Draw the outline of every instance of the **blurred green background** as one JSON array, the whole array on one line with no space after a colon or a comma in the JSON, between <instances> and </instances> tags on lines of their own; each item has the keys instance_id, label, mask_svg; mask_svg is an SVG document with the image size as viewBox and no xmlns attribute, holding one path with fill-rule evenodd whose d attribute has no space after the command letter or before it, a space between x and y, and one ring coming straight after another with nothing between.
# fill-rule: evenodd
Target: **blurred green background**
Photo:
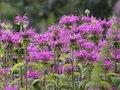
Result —
<instances>
[{"instance_id":1,"label":"blurred green background","mask_svg":"<svg viewBox=\"0 0 120 90\"><path fill-rule=\"evenodd\" d=\"M6 22L10 22L13 21L16 15L22 15L27 14L30 19L31 26L32 26L38 30L39 32L43 32L48 29L47 28L49 25L54 24L58 21L61 16L71 14L80 15L84 15L84 11L87 9L89 9L91 11L91 15L93 15L99 18L107 18L111 16L112 16L112 9L114 5L117 0L0 0L0 19L6 21Z\"/></svg>"}]
</instances>

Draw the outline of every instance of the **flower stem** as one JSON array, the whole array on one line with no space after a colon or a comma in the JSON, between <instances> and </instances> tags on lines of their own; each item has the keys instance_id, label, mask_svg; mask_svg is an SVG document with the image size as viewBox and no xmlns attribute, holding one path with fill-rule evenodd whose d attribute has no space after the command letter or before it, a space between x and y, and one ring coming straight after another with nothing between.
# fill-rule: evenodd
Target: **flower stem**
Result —
<instances>
[{"instance_id":1,"label":"flower stem","mask_svg":"<svg viewBox=\"0 0 120 90\"><path fill-rule=\"evenodd\" d=\"M25 63L25 67L26 71L25 76L26 88L25 86L26 90L27 90L27 58L26 60L27 55L27 51L26 47L24 51Z\"/></svg>"},{"instance_id":2,"label":"flower stem","mask_svg":"<svg viewBox=\"0 0 120 90\"><path fill-rule=\"evenodd\" d=\"M73 90L75 90L74 83L74 62L73 55L73 51L71 49L71 55L70 53L71 60L72 72L72 84Z\"/></svg>"}]
</instances>

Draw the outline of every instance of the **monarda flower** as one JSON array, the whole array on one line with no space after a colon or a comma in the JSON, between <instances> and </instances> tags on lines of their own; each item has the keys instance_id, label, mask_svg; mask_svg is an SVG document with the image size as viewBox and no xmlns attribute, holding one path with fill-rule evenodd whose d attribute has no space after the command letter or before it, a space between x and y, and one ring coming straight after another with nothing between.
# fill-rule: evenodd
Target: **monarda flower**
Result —
<instances>
[{"instance_id":1,"label":"monarda flower","mask_svg":"<svg viewBox=\"0 0 120 90\"><path fill-rule=\"evenodd\" d=\"M91 63L92 61L95 62L98 60L99 56L98 51L95 50L90 53L91 54L91 58L92 60Z\"/></svg>"},{"instance_id":2,"label":"monarda flower","mask_svg":"<svg viewBox=\"0 0 120 90\"><path fill-rule=\"evenodd\" d=\"M57 30L58 32L61 28L61 27L57 25L53 25L53 26L48 27L48 29L51 33L52 32Z\"/></svg>"},{"instance_id":3,"label":"monarda flower","mask_svg":"<svg viewBox=\"0 0 120 90\"><path fill-rule=\"evenodd\" d=\"M10 85L6 86L3 90L19 90L17 85L12 86Z\"/></svg>"},{"instance_id":4,"label":"monarda flower","mask_svg":"<svg viewBox=\"0 0 120 90\"><path fill-rule=\"evenodd\" d=\"M104 60L104 65L108 67L110 67L112 64L112 60L108 59Z\"/></svg>"},{"instance_id":5,"label":"monarda flower","mask_svg":"<svg viewBox=\"0 0 120 90\"><path fill-rule=\"evenodd\" d=\"M58 68L58 74L62 74L64 69L64 65L60 65Z\"/></svg>"},{"instance_id":6,"label":"monarda flower","mask_svg":"<svg viewBox=\"0 0 120 90\"><path fill-rule=\"evenodd\" d=\"M84 50L79 50L81 51L74 51L73 54L74 57L81 60L84 59L89 59L90 57L90 53L88 53L88 52Z\"/></svg>"},{"instance_id":7,"label":"monarda flower","mask_svg":"<svg viewBox=\"0 0 120 90\"><path fill-rule=\"evenodd\" d=\"M89 23L95 20L96 20L96 18L92 16L90 17L84 16L83 15L81 20L87 23Z\"/></svg>"},{"instance_id":8,"label":"monarda flower","mask_svg":"<svg viewBox=\"0 0 120 90\"><path fill-rule=\"evenodd\" d=\"M53 53L49 51L42 51L38 52L29 52L29 56L31 57L31 61L37 61L35 60L43 62L50 61L52 61L50 60L54 57L54 53Z\"/></svg>"},{"instance_id":9,"label":"monarda flower","mask_svg":"<svg viewBox=\"0 0 120 90\"><path fill-rule=\"evenodd\" d=\"M20 34L18 33L16 33L11 36L11 40L13 44L18 44L20 42L21 38Z\"/></svg>"},{"instance_id":10,"label":"monarda flower","mask_svg":"<svg viewBox=\"0 0 120 90\"><path fill-rule=\"evenodd\" d=\"M102 28L106 30L110 28L111 24L110 20L109 22L106 22L106 20L102 20L100 23L102 27Z\"/></svg>"},{"instance_id":11,"label":"monarda flower","mask_svg":"<svg viewBox=\"0 0 120 90\"><path fill-rule=\"evenodd\" d=\"M61 18L60 19L59 23L64 24L68 25L67 24L69 25L72 24L77 24L75 23L79 21L79 17L77 16L72 15L70 16L64 16Z\"/></svg>"},{"instance_id":12,"label":"monarda flower","mask_svg":"<svg viewBox=\"0 0 120 90\"><path fill-rule=\"evenodd\" d=\"M72 74L72 72L73 72L78 68L75 66L67 65L69 66L64 66L64 72L66 72L68 74Z\"/></svg>"},{"instance_id":13,"label":"monarda flower","mask_svg":"<svg viewBox=\"0 0 120 90\"><path fill-rule=\"evenodd\" d=\"M37 34L33 31L35 30L31 28L27 30L26 33L33 37L35 36L33 35Z\"/></svg>"},{"instance_id":14,"label":"monarda flower","mask_svg":"<svg viewBox=\"0 0 120 90\"><path fill-rule=\"evenodd\" d=\"M11 37L14 35L12 30L8 30L10 31L2 31L2 33L1 38L3 42L11 42Z\"/></svg>"},{"instance_id":15,"label":"monarda flower","mask_svg":"<svg viewBox=\"0 0 120 90\"><path fill-rule=\"evenodd\" d=\"M64 71L64 65L63 64L59 66L58 67L58 71L57 72L58 74L62 74ZM50 71L52 73L56 72L55 71L55 65L53 64L51 64Z\"/></svg>"},{"instance_id":16,"label":"monarda flower","mask_svg":"<svg viewBox=\"0 0 120 90\"><path fill-rule=\"evenodd\" d=\"M115 50L117 51L113 50L110 50L110 54L112 57L113 58L117 60L118 62L120 59L120 49Z\"/></svg>"},{"instance_id":17,"label":"monarda flower","mask_svg":"<svg viewBox=\"0 0 120 90\"><path fill-rule=\"evenodd\" d=\"M16 16L14 22L16 24L21 26L26 27L29 25L29 20L27 16L25 15L23 16Z\"/></svg>"},{"instance_id":18,"label":"monarda flower","mask_svg":"<svg viewBox=\"0 0 120 90\"><path fill-rule=\"evenodd\" d=\"M9 71L10 70L4 68L0 69L0 74L4 76L5 75L9 72Z\"/></svg>"},{"instance_id":19,"label":"monarda flower","mask_svg":"<svg viewBox=\"0 0 120 90\"><path fill-rule=\"evenodd\" d=\"M53 53L49 51L43 51L39 52L39 60L41 61L45 61L43 60L47 61L50 61L52 57L53 58L54 57L54 53Z\"/></svg>"},{"instance_id":20,"label":"monarda flower","mask_svg":"<svg viewBox=\"0 0 120 90\"><path fill-rule=\"evenodd\" d=\"M81 44L81 48L83 48L87 50L91 50L94 49L95 46L94 43L90 42L85 42Z\"/></svg>"},{"instance_id":21,"label":"monarda flower","mask_svg":"<svg viewBox=\"0 0 120 90\"><path fill-rule=\"evenodd\" d=\"M40 77L42 74L37 70L35 70L29 69L27 75L28 78L32 78L36 79Z\"/></svg>"},{"instance_id":22,"label":"monarda flower","mask_svg":"<svg viewBox=\"0 0 120 90\"><path fill-rule=\"evenodd\" d=\"M38 52L39 50L37 46L34 45L36 44L30 43L27 48L28 52Z\"/></svg>"},{"instance_id":23,"label":"monarda flower","mask_svg":"<svg viewBox=\"0 0 120 90\"><path fill-rule=\"evenodd\" d=\"M30 57L30 61L33 62L34 61L38 61L39 59L39 52L28 52Z\"/></svg>"}]
</instances>

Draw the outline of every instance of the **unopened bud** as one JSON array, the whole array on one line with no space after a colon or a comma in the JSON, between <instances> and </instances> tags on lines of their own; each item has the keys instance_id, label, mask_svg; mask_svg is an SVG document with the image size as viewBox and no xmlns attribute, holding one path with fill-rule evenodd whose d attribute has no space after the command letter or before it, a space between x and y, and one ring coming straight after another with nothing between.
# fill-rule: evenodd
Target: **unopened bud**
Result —
<instances>
[{"instance_id":1,"label":"unopened bud","mask_svg":"<svg viewBox=\"0 0 120 90\"><path fill-rule=\"evenodd\" d=\"M86 9L85 11L85 15L86 13L88 17L90 13L90 10Z\"/></svg>"}]
</instances>

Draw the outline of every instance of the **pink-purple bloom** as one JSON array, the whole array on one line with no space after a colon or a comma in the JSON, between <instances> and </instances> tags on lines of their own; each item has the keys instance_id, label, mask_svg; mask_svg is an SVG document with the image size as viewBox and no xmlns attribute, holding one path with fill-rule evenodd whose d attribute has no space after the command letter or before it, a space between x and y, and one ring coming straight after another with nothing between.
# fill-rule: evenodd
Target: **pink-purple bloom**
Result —
<instances>
[{"instance_id":1,"label":"pink-purple bloom","mask_svg":"<svg viewBox=\"0 0 120 90\"><path fill-rule=\"evenodd\" d=\"M14 23L20 25L21 26L22 24L25 28L26 27L29 25L29 20L27 16L25 15L23 16L16 16L15 19Z\"/></svg>"},{"instance_id":2,"label":"pink-purple bloom","mask_svg":"<svg viewBox=\"0 0 120 90\"><path fill-rule=\"evenodd\" d=\"M37 70L35 70L29 69L27 75L28 78L32 78L36 79L40 77L42 74Z\"/></svg>"},{"instance_id":3,"label":"pink-purple bloom","mask_svg":"<svg viewBox=\"0 0 120 90\"><path fill-rule=\"evenodd\" d=\"M4 76L4 75L8 75L6 74L10 71L9 70L5 68L1 68L3 69L0 69L0 74Z\"/></svg>"},{"instance_id":4,"label":"pink-purple bloom","mask_svg":"<svg viewBox=\"0 0 120 90\"><path fill-rule=\"evenodd\" d=\"M112 60L108 59L107 58L104 62L104 65L108 67L110 67L112 64Z\"/></svg>"},{"instance_id":5,"label":"pink-purple bloom","mask_svg":"<svg viewBox=\"0 0 120 90\"><path fill-rule=\"evenodd\" d=\"M59 23L64 24L74 24L79 21L79 17L77 16L72 15L70 16L64 16L61 18L60 19Z\"/></svg>"},{"instance_id":6,"label":"pink-purple bloom","mask_svg":"<svg viewBox=\"0 0 120 90\"><path fill-rule=\"evenodd\" d=\"M12 86L10 85L6 86L3 90L19 90L17 85Z\"/></svg>"}]
</instances>

